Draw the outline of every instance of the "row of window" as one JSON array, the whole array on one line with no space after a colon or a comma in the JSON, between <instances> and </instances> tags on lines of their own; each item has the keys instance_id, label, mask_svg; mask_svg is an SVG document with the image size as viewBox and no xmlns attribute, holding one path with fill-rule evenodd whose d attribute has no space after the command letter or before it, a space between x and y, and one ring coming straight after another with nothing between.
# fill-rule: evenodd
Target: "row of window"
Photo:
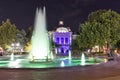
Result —
<instances>
[{"instance_id":1,"label":"row of window","mask_svg":"<svg viewBox=\"0 0 120 80\"><path fill-rule=\"evenodd\" d=\"M60 37L62 38L57 37L56 39L56 43L61 44L69 44L69 39L67 38Z\"/></svg>"}]
</instances>

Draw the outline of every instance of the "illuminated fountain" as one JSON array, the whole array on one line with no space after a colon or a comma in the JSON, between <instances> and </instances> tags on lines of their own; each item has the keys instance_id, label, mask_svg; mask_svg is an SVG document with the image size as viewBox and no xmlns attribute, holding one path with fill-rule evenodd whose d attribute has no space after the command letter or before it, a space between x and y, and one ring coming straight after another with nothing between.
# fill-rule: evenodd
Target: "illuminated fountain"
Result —
<instances>
[{"instance_id":1,"label":"illuminated fountain","mask_svg":"<svg viewBox=\"0 0 120 80\"><path fill-rule=\"evenodd\" d=\"M85 64L85 55L86 54L82 53L81 60L81 65L84 66Z\"/></svg>"},{"instance_id":2,"label":"illuminated fountain","mask_svg":"<svg viewBox=\"0 0 120 80\"><path fill-rule=\"evenodd\" d=\"M57 54L56 50L55 52L50 51L49 39L48 34L46 28L46 23L45 8L42 9L44 10L38 9L37 8L35 19L34 29L31 41L32 47L31 45L31 50L29 54L29 58L28 60L28 56L24 55L19 55L17 56L13 54L9 55L6 57L4 57L0 58L0 68L4 67L5 68L47 68L62 67L66 67L86 65L94 65L94 64L103 62L102 60L98 58L94 60L93 58L88 58L87 57L85 61L85 56L86 55L82 54L81 59L80 61L80 57L77 57L77 58L71 55L75 53L72 53L72 51L69 51L67 56L63 57L59 57L54 54L56 53Z\"/></svg>"},{"instance_id":3,"label":"illuminated fountain","mask_svg":"<svg viewBox=\"0 0 120 80\"><path fill-rule=\"evenodd\" d=\"M50 58L50 50L48 34L46 28L46 17L45 13L46 15L45 11L45 7L44 6L43 11L41 9L37 9L35 18L34 29L31 41L32 47L31 48L30 55L30 59L33 60L39 60L37 59L42 60L46 60Z\"/></svg>"},{"instance_id":4,"label":"illuminated fountain","mask_svg":"<svg viewBox=\"0 0 120 80\"><path fill-rule=\"evenodd\" d=\"M72 57L71 52L70 50L68 54L69 64L71 64Z\"/></svg>"},{"instance_id":5,"label":"illuminated fountain","mask_svg":"<svg viewBox=\"0 0 120 80\"><path fill-rule=\"evenodd\" d=\"M14 61L14 54L13 52L10 56L10 60L13 61Z\"/></svg>"},{"instance_id":6,"label":"illuminated fountain","mask_svg":"<svg viewBox=\"0 0 120 80\"><path fill-rule=\"evenodd\" d=\"M70 52L69 50L68 57L71 62L72 56L71 55L71 51Z\"/></svg>"},{"instance_id":7,"label":"illuminated fountain","mask_svg":"<svg viewBox=\"0 0 120 80\"><path fill-rule=\"evenodd\" d=\"M61 61L60 66L63 67L65 66L64 61Z\"/></svg>"}]
</instances>

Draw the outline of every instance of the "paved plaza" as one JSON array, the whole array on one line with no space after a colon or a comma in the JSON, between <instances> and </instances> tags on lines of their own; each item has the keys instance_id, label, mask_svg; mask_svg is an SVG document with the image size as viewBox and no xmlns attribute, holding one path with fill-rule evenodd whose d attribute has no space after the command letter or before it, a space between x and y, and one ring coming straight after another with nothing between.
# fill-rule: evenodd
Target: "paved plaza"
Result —
<instances>
[{"instance_id":1,"label":"paved plaza","mask_svg":"<svg viewBox=\"0 0 120 80\"><path fill-rule=\"evenodd\" d=\"M96 65L92 66L88 66L82 67L78 66L76 67L62 68L46 69L9 69L1 68L0 71L0 80L120 80L120 62L118 61L109 61L109 62Z\"/></svg>"}]
</instances>

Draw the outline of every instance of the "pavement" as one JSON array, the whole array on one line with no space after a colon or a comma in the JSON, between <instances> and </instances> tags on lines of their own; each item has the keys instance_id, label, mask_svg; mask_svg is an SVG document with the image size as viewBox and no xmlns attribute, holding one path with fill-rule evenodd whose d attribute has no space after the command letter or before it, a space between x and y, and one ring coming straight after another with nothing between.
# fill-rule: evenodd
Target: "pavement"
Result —
<instances>
[{"instance_id":1,"label":"pavement","mask_svg":"<svg viewBox=\"0 0 120 80\"><path fill-rule=\"evenodd\" d=\"M0 80L120 80L120 61L116 61L116 60L114 61L110 61L106 63L96 64L98 65L86 66L81 66L73 67L65 68L61 68L45 69L18 69L0 68Z\"/></svg>"}]
</instances>

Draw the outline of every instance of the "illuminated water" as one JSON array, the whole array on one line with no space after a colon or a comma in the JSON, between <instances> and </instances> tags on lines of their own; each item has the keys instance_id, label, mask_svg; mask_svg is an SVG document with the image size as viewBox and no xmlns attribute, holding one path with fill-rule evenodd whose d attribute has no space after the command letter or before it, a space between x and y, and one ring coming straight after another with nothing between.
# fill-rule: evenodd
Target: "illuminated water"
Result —
<instances>
[{"instance_id":1,"label":"illuminated water","mask_svg":"<svg viewBox=\"0 0 120 80\"><path fill-rule=\"evenodd\" d=\"M81 65L83 65L84 67L85 63L85 55L86 54L82 53L81 60Z\"/></svg>"},{"instance_id":2,"label":"illuminated water","mask_svg":"<svg viewBox=\"0 0 120 80\"><path fill-rule=\"evenodd\" d=\"M66 66L65 65L64 61L61 61L60 66L62 67Z\"/></svg>"},{"instance_id":3,"label":"illuminated water","mask_svg":"<svg viewBox=\"0 0 120 80\"><path fill-rule=\"evenodd\" d=\"M34 26L34 29L31 41L32 46L31 49L29 58L32 60L39 59L46 59L50 58L50 50L48 34L46 28L46 17L45 13L46 15L45 10L45 6L42 11L42 9L38 9L36 10L36 14Z\"/></svg>"},{"instance_id":4,"label":"illuminated water","mask_svg":"<svg viewBox=\"0 0 120 80\"><path fill-rule=\"evenodd\" d=\"M12 53L10 57L10 60L13 61L14 61L14 53Z\"/></svg>"},{"instance_id":5,"label":"illuminated water","mask_svg":"<svg viewBox=\"0 0 120 80\"><path fill-rule=\"evenodd\" d=\"M72 59L71 52L70 50L68 56L70 61Z\"/></svg>"},{"instance_id":6,"label":"illuminated water","mask_svg":"<svg viewBox=\"0 0 120 80\"><path fill-rule=\"evenodd\" d=\"M62 67L66 67L79 66L83 66L81 63L83 62L81 61L79 56L79 58L72 58L70 61L69 58L58 58L51 61L37 62L30 62L27 58L27 56L21 56L23 55L16 56L15 54L14 59L13 61L10 60L10 56L5 57L1 57L0 60L0 68L51 68ZM86 58L84 65L84 66L89 65L93 65L98 64L104 61L103 60L103 59L98 58L94 58L88 57L90 58Z\"/></svg>"}]
</instances>

